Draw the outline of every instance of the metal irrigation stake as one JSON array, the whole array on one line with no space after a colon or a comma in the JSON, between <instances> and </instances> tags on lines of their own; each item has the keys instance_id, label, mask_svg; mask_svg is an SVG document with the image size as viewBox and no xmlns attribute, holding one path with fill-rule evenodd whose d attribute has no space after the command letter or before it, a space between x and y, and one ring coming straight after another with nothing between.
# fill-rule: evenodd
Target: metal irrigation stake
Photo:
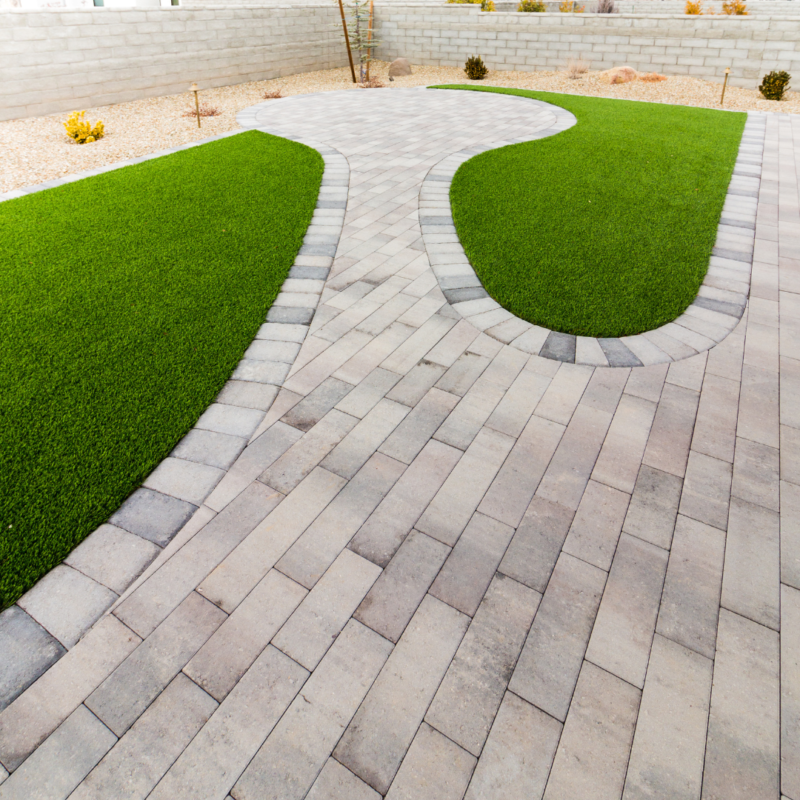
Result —
<instances>
[{"instance_id":1,"label":"metal irrigation stake","mask_svg":"<svg viewBox=\"0 0 800 800\"><path fill-rule=\"evenodd\" d=\"M199 108L198 89L197 84L193 83L189 89L194 92L195 98L196 112L198 129L201 125Z\"/></svg>"},{"instance_id":2,"label":"metal irrigation stake","mask_svg":"<svg viewBox=\"0 0 800 800\"><path fill-rule=\"evenodd\" d=\"M731 71L730 68L725 68L725 74L720 103L721 108L724 102L724 98L728 77Z\"/></svg>"},{"instance_id":3,"label":"metal irrigation stake","mask_svg":"<svg viewBox=\"0 0 800 800\"><path fill-rule=\"evenodd\" d=\"M347 49L352 78L353 83L357 83L354 67L353 59L350 45L345 16L342 0L338 1L342 22Z\"/></svg>"}]
</instances>

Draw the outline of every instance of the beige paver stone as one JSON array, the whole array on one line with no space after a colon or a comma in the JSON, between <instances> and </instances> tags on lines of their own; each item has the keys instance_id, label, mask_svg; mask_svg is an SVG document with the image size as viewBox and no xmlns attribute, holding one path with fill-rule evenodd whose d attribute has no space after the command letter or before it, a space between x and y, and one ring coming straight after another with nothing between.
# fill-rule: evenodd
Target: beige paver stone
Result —
<instances>
[{"instance_id":1,"label":"beige paver stone","mask_svg":"<svg viewBox=\"0 0 800 800\"><path fill-rule=\"evenodd\" d=\"M781 582L800 590L800 487L793 484L781 481L780 547L781 571Z\"/></svg>"},{"instance_id":2,"label":"beige paver stone","mask_svg":"<svg viewBox=\"0 0 800 800\"><path fill-rule=\"evenodd\" d=\"M623 796L623 800L648 800L654 797L668 797L672 800L688 800L700 797L713 665L712 661L669 640L655 635L635 733Z\"/></svg>"},{"instance_id":3,"label":"beige paver stone","mask_svg":"<svg viewBox=\"0 0 800 800\"><path fill-rule=\"evenodd\" d=\"M610 569L630 499L627 494L592 480L588 484L564 544L564 551L606 571Z\"/></svg>"},{"instance_id":4,"label":"beige paver stone","mask_svg":"<svg viewBox=\"0 0 800 800\"><path fill-rule=\"evenodd\" d=\"M567 426L595 370L591 367L579 365L565 365L560 368L536 408L535 413L539 416L546 418Z\"/></svg>"},{"instance_id":5,"label":"beige paver stone","mask_svg":"<svg viewBox=\"0 0 800 800\"><path fill-rule=\"evenodd\" d=\"M706 367L706 375L714 375L736 381L740 381L742 368L744 348L744 336L731 334L709 351Z\"/></svg>"},{"instance_id":6,"label":"beige paver stone","mask_svg":"<svg viewBox=\"0 0 800 800\"><path fill-rule=\"evenodd\" d=\"M426 721L449 738L474 755L479 757L505 692L508 681L541 598L538 593L511 579L498 574L491 583L426 715Z\"/></svg>"},{"instance_id":7,"label":"beige paver stone","mask_svg":"<svg viewBox=\"0 0 800 800\"><path fill-rule=\"evenodd\" d=\"M615 368L613 369L595 369L590 379L586 389L581 399L581 405L585 405L614 415L630 373L628 368Z\"/></svg>"},{"instance_id":8,"label":"beige paver stone","mask_svg":"<svg viewBox=\"0 0 800 800\"><path fill-rule=\"evenodd\" d=\"M682 478L685 473L689 450L699 399L697 392L670 384L665 384L651 430L644 456L643 463Z\"/></svg>"},{"instance_id":9,"label":"beige paver stone","mask_svg":"<svg viewBox=\"0 0 800 800\"><path fill-rule=\"evenodd\" d=\"M380 800L381 796L333 758L329 758L308 794L306 800Z\"/></svg>"},{"instance_id":10,"label":"beige paver stone","mask_svg":"<svg viewBox=\"0 0 800 800\"><path fill-rule=\"evenodd\" d=\"M335 405L337 409L352 416L362 419L386 394L401 378L395 373L378 368L377 367L353 389Z\"/></svg>"},{"instance_id":11,"label":"beige paver stone","mask_svg":"<svg viewBox=\"0 0 800 800\"><path fill-rule=\"evenodd\" d=\"M450 548L418 531L411 531L361 603L353 616L392 642L397 642L450 552Z\"/></svg>"},{"instance_id":12,"label":"beige paver stone","mask_svg":"<svg viewBox=\"0 0 800 800\"><path fill-rule=\"evenodd\" d=\"M153 800L173 800L177 797L225 797L304 684L308 676L307 671L276 649L268 646L243 677L180 756L149 796Z\"/></svg>"},{"instance_id":13,"label":"beige paver stone","mask_svg":"<svg viewBox=\"0 0 800 800\"><path fill-rule=\"evenodd\" d=\"M355 621L350 621L338 637L234 787L231 793L235 800L272 800L303 799L391 652L392 645L377 634Z\"/></svg>"},{"instance_id":14,"label":"beige paver stone","mask_svg":"<svg viewBox=\"0 0 800 800\"><path fill-rule=\"evenodd\" d=\"M445 368L424 358L408 373L395 386L387 395L387 399L403 404L410 408L414 407L445 372Z\"/></svg>"},{"instance_id":15,"label":"beige paver stone","mask_svg":"<svg viewBox=\"0 0 800 800\"><path fill-rule=\"evenodd\" d=\"M318 467L245 538L203 581L198 588L199 592L230 613L259 581L274 565L344 486L346 480Z\"/></svg>"},{"instance_id":16,"label":"beige paver stone","mask_svg":"<svg viewBox=\"0 0 800 800\"><path fill-rule=\"evenodd\" d=\"M635 686L643 687L667 564L668 552L622 533L586 654L588 660Z\"/></svg>"},{"instance_id":17,"label":"beige paver stone","mask_svg":"<svg viewBox=\"0 0 800 800\"><path fill-rule=\"evenodd\" d=\"M775 448L779 448L779 396L783 394L784 369L783 371L783 360L780 375L781 384L779 388L779 372L748 364L743 366L737 430L737 436Z\"/></svg>"},{"instance_id":18,"label":"beige paver stone","mask_svg":"<svg viewBox=\"0 0 800 800\"><path fill-rule=\"evenodd\" d=\"M503 573L540 592L544 592L566 537L574 515L573 511L543 498L534 496L515 534L498 569Z\"/></svg>"},{"instance_id":19,"label":"beige paver stone","mask_svg":"<svg viewBox=\"0 0 800 800\"><path fill-rule=\"evenodd\" d=\"M681 478L642 464L628 508L623 527L625 532L663 548L669 549L672 538L681 495L682 483Z\"/></svg>"},{"instance_id":20,"label":"beige paver stone","mask_svg":"<svg viewBox=\"0 0 800 800\"><path fill-rule=\"evenodd\" d=\"M509 689L562 723L566 718L602 595L607 576L603 571L567 554L562 554L557 563L509 684Z\"/></svg>"},{"instance_id":21,"label":"beige paver stone","mask_svg":"<svg viewBox=\"0 0 800 800\"><path fill-rule=\"evenodd\" d=\"M703 383L704 372L706 364L707 352L702 352L697 355L679 360L670 364L666 380L667 383L679 386L699 392Z\"/></svg>"},{"instance_id":22,"label":"beige paver stone","mask_svg":"<svg viewBox=\"0 0 800 800\"><path fill-rule=\"evenodd\" d=\"M703 779L703 800L719 800L740 797L750 800L772 800L779 795L779 746L780 742L779 695L779 640L778 633L721 608Z\"/></svg>"},{"instance_id":23,"label":"beige paver stone","mask_svg":"<svg viewBox=\"0 0 800 800\"><path fill-rule=\"evenodd\" d=\"M128 800L143 800L217 708L217 702L183 674L178 674L165 690L70 796L71 800L105 800L124 797Z\"/></svg>"},{"instance_id":24,"label":"beige paver stone","mask_svg":"<svg viewBox=\"0 0 800 800\"><path fill-rule=\"evenodd\" d=\"M780 547L779 543L780 521L778 514L762 507L734 498L731 502L722 586L721 606L775 630L779 630L780 616Z\"/></svg>"},{"instance_id":25,"label":"beige paver stone","mask_svg":"<svg viewBox=\"0 0 800 800\"><path fill-rule=\"evenodd\" d=\"M592 479L629 494L633 491L656 410L656 404L640 398L624 395L620 401L592 473Z\"/></svg>"},{"instance_id":26,"label":"beige paver stone","mask_svg":"<svg viewBox=\"0 0 800 800\"><path fill-rule=\"evenodd\" d=\"M736 427L738 414L739 382L712 374L707 374L704 380L699 405L694 433L692 439L692 450L729 462L733 461L736 438Z\"/></svg>"},{"instance_id":27,"label":"beige paver stone","mask_svg":"<svg viewBox=\"0 0 800 800\"><path fill-rule=\"evenodd\" d=\"M350 545L351 550L381 566L385 567L461 457L461 451L438 442L431 440L408 468L354 537Z\"/></svg>"},{"instance_id":28,"label":"beige paver stone","mask_svg":"<svg viewBox=\"0 0 800 800\"><path fill-rule=\"evenodd\" d=\"M514 444L513 438L484 427L450 474L415 526L420 530L450 546L455 544Z\"/></svg>"},{"instance_id":29,"label":"beige paver stone","mask_svg":"<svg viewBox=\"0 0 800 800\"><path fill-rule=\"evenodd\" d=\"M779 497L780 467L779 451L765 445L739 438L737 439L731 491L732 496L777 512L780 508Z\"/></svg>"},{"instance_id":30,"label":"beige paver stone","mask_svg":"<svg viewBox=\"0 0 800 800\"><path fill-rule=\"evenodd\" d=\"M565 724L543 798L547 800L606 800L621 797L641 694L640 690L585 661L578 680L573 702Z\"/></svg>"},{"instance_id":31,"label":"beige paver stone","mask_svg":"<svg viewBox=\"0 0 800 800\"><path fill-rule=\"evenodd\" d=\"M465 800L492 800L503 797L542 797L562 728L559 722L508 691L504 698L494 722L492 729L465 796Z\"/></svg>"},{"instance_id":32,"label":"beige paver stone","mask_svg":"<svg viewBox=\"0 0 800 800\"><path fill-rule=\"evenodd\" d=\"M545 391L550 383L550 379L537 373L533 370L523 369L511 385L488 419L487 426L513 437L519 437ZM491 378L490 367L485 374L487 380Z\"/></svg>"},{"instance_id":33,"label":"beige paver stone","mask_svg":"<svg viewBox=\"0 0 800 800\"><path fill-rule=\"evenodd\" d=\"M790 797L800 794L800 591L788 586L781 586L781 630L780 643L781 699L780 713L781 725L781 789L783 794Z\"/></svg>"},{"instance_id":34,"label":"beige paver stone","mask_svg":"<svg viewBox=\"0 0 800 800\"><path fill-rule=\"evenodd\" d=\"M85 699L136 647L142 639L112 616L107 616L100 621L76 646L52 667L0 714L0 763L9 770L15 770Z\"/></svg>"},{"instance_id":35,"label":"beige paver stone","mask_svg":"<svg viewBox=\"0 0 800 800\"><path fill-rule=\"evenodd\" d=\"M273 644L307 669L313 671L381 573L381 568L345 548L317 583L273 640Z\"/></svg>"},{"instance_id":36,"label":"beige paver stone","mask_svg":"<svg viewBox=\"0 0 800 800\"><path fill-rule=\"evenodd\" d=\"M476 762L475 758L449 739L423 722L386 796L388 800L461 800L468 785Z\"/></svg>"},{"instance_id":37,"label":"beige paver stone","mask_svg":"<svg viewBox=\"0 0 800 800\"><path fill-rule=\"evenodd\" d=\"M691 451L689 457L679 509L680 513L724 530L727 526L732 474L732 467L730 463Z\"/></svg>"},{"instance_id":38,"label":"beige paver stone","mask_svg":"<svg viewBox=\"0 0 800 800\"><path fill-rule=\"evenodd\" d=\"M665 364L656 364L651 366L632 368L623 392L658 404L666 377L669 365Z\"/></svg>"},{"instance_id":39,"label":"beige paver stone","mask_svg":"<svg viewBox=\"0 0 800 800\"><path fill-rule=\"evenodd\" d=\"M470 389L434 434L436 439L452 446L465 450L469 446L488 419L497 405L504 396L504 388L481 377Z\"/></svg>"},{"instance_id":40,"label":"beige paver stone","mask_svg":"<svg viewBox=\"0 0 800 800\"><path fill-rule=\"evenodd\" d=\"M718 529L681 515L677 520L661 602L657 627L659 634L709 658L713 658L716 649L717 623L725 546L725 533Z\"/></svg>"},{"instance_id":41,"label":"beige paver stone","mask_svg":"<svg viewBox=\"0 0 800 800\"><path fill-rule=\"evenodd\" d=\"M800 483L800 430L789 426L781 425L781 432L780 463L780 473L783 480L799 485Z\"/></svg>"},{"instance_id":42,"label":"beige paver stone","mask_svg":"<svg viewBox=\"0 0 800 800\"><path fill-rule=\"evenodd\" d=\"M423 601L352 721L334 751L335 758L383 795L387 791L414 736L429 704L466 630L469 618L429 595Z\"/></svg>"},{"instance_id":43,"label":"beige paver stone","mask_svg":"<svg viewBox=\"0 0 800 800\"><path fill-rule=\"evenodd\" d=\"M208 693L219 701L223 700L297 607L306 595L305 589L276 571L271 570L214 633L182 670Z\"/></svg>"},{"instance_id":44,"label":"beige paver stone","mask_svg":"<svg viewBox=\"0 0 800 800\"><path fill-rule=\"evenodd\" d=\"M457 542L430 589L431 594L468 615L473 616L484 595L514 533L513 528L477 512L472 518Z\"/></svg>"},{"instance_id":45,"label":"beige paver stone","mask_svg":"<svg viewBox=\"0 0 800 800\"><path fill-rule=\"evenodd\" d=\"M513 527L518 527L563 434L564 426L534 415L529 420L479 506L478 510Z\"/></svg>"}]
</instances>

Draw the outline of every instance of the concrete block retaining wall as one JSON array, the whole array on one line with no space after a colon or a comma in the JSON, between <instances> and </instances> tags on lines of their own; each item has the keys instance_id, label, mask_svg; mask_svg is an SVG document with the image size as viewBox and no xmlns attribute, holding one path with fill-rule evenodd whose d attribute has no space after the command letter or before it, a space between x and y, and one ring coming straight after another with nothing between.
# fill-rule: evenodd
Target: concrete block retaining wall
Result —
<instances>
[{"instance_id":1,"label":"concrete block retaining wall","mask_svg":"<svg viewBox=\"0 0 800 800\"><path fill-rule=\"evenodd\" d=\"M60 112L185 91L192 81L206 88L342 66L348 63L338 28L338 10L332 2L322 4L309 2L267 6L227 6L133 10L98 9L54 11L12 11L0 13L0 120ZM640 70L721 80L725 66L733 67L731 84L755 88L764 72L777 68L800 74L800 18L706 17L625 15L481 13L478 6L441 5L398 3L376 5L377 36L384 42L377 56L387 59L403 56L418 64L461 66L468 55L481 54L491 69L527 71L562 68L569 57L585 58L595 70L627 63Z\"/></svg>"},{"instance_id":2,"label":"concrete block retaining wall","mask_svg":"<svg viewBox=\"0 0 800 800\"><path fill-rule=\"evenodd\" d=\"M59 11L14 11L0 14L0 119L11 119L67 111L186 91L193 81L203 89L347 65L347 57L337 24L339 12L332 3L313 6L233 7L209 9L184 9L176 7L144 10L82 9Z\"/></svg>"},{"instance_id":3,"label":"concrete block retaining wall","mask_svg":"<svg viewBox=\"0 0 800 800\"><path fill-rule=\"evenodd\" d=\"M636 15L601 15L546 13L481 13L478 6L392 6L380 10L378 36L384 43L377 53L384 60L402 56L414 63L460 67L469 55L480 54L490 69L528 71L563 68L570 57L581 57L590 63L590 69L604 69L626 63L641 71L655 71L669 75L688 75L722 82L725 66L732 69L730 84L755 89L764 73L777 68L800 74L800 18L703 17Z\"/></svg>"}]
</instances>

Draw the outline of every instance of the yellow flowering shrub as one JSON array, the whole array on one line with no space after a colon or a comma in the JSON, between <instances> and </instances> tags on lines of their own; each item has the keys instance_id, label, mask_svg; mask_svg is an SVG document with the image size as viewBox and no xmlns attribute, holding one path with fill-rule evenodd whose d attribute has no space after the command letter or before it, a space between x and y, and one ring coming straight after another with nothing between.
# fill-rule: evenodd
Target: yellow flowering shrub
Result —
<instances>
[{"instance_id":1,"label":"yellow flowering shrub","mask_svg":"<svg viewBox=\"0 0 800 800\"><path fill-rule=\"evenodd\" d=\"M562 0L559 6L559 11L562 13L585 13L585 6L579 6L572 0Z\"/></svg>"},{"instance_id":2,"label":"yellow flowering shrub","mask_svg":"<svg viewBox=\"0 0 800 800\"><path fill-rule=\"evenodd\" d=\"M67 122L63 123L69 137L81 144L89 142L93 142L104 136L104 123L99 119L94 126L88 121L84 119L85 111L76 112L71 114Z\"/></svg>"}]
</instances>

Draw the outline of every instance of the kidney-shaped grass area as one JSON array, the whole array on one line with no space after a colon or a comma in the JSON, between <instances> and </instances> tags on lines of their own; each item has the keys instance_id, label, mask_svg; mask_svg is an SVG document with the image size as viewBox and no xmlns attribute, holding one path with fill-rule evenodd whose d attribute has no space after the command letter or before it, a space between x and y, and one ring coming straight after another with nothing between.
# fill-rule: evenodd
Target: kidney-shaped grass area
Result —
<instances>
[{"instance_id":1,"label":"kidney-shaped grass area","mask_svg":"<svg viewBox=\"0 0 800 800\"><path fill-rule=\"evenodd\" d=\"M111 514L186 433L219 392L261 324L293 262L314 210L324 167L322 156L308 147L258 132L247 132L167 156L0 204L0 578L0 608L9 605Z\"/></svg>"},{"instance_id":2,"label":"kidney-shaped grass area","mask_svg":"<svg viewBox=\"0 0 800 800\"><path fill-rule=\"evenodd\" d=\"M490 150L465 162L454 175L450 195L455 225L467 255L489 295L517 316L549 329L586 336L612 337L636 334L659 327L679 316L695 297L705 275L746 117L744 113L490 87L448 86L443 88L498 92L537 99L563 107L575 115L578 124L550 138Z\"/></svg>"}]
</instances>

